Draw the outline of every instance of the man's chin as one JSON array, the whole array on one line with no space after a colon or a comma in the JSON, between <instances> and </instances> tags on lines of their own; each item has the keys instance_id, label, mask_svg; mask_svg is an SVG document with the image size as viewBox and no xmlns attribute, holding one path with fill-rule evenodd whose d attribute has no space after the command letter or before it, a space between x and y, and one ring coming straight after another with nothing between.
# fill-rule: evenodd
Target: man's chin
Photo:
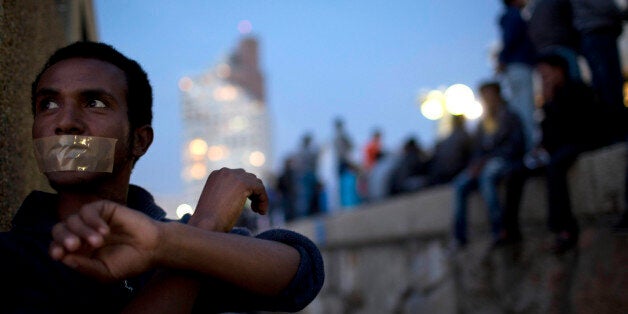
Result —
<instances>
[{"instance_id":1,"label":"man's chin","mask_svg":"<svg viewBox=\"0 0 628 314\"><path fill-rule=\"evenodd\" d=\"M112 174L109 173L93 172L67 171L56 171L45 173L51 186L56 191L70 189L74 190L78 189L80 190L91 189L96 184L97 184Z\"/></svg>"}]
</instances>

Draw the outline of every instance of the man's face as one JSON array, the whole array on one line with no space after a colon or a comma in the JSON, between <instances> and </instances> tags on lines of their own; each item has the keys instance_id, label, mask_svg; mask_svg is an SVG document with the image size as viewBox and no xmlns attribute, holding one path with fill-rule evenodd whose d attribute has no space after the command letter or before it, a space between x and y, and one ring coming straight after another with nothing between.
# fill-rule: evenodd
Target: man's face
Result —
<instances>
[{"instance_id":1,"label":"man's face","mask_svg":"<svg viewBox=\"0 0 628 314\"><path fill-rule=\"evenodd\" d=\"M127 89L125 76L123 71L110 63L94 59L78 58L71 58L57 63L46 70L42 75L35 92L35 115L32 131L33 139L57 135L78 135L104 137L117 139L113 176L128 168L129 173L132 166L132 159L129 149L129 136L130 128L127 113L126 93ZM112 175L107 173L68 171L47 172L46 174L52 186L73 185L85 183Z\"/></svg>"}]
</instances>

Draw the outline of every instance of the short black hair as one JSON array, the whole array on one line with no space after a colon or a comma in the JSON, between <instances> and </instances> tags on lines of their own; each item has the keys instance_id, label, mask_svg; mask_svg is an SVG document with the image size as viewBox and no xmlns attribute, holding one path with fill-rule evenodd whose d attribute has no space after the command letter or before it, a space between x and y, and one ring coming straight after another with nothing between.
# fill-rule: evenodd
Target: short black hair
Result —
<instances>
[{"instance_id":1,"label":"short black hair","mask_svg":"<svg viewBox=\"0 0 628 314\"><path fill-rule=\"evenodd\" d=\"M132 130L145 125L151 125L152 121L152 100L153 102L152 89L147 74L137 62L128 58L110 45L101 42L79 41L59 49L53 53L35 79L31 87L31 103L33 115L35 114L35 98L36 90L42 75L45 71L55 64L68 59L79 58L95 59L109 63L121 69L125 74L127 89L126 99L128 110L127 114L130 126Z\"/></svg>"},{"instance_id":2,"label":"short black hair","mask_svg":"<svg viewBox=\"0 0 628 314\"><path fill-rule=\"evenodd\" d=\"M536 61L536 65L542 64L546 64L555 67L560 68L565 74L569 74L569 64L567 60L562 56L556 53L545 53L537 56Z\"/></svg>"}]
</instances>

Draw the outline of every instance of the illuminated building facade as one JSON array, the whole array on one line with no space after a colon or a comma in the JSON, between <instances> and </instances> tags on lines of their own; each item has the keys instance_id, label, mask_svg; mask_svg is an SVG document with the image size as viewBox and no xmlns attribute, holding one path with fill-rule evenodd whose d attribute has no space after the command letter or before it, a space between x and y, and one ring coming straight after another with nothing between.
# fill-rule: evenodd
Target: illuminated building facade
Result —
<instances>
[{"instance_id":1,"label":"illuminated building facade","mask_svg":"<svg viewBox=\"0 0 628 314\"><path fill-rule=\"evenodd\" d=\"M240 43L237 49L227 59L206 72L196 77L184 77L178 82L182 95L183 131L183 166L182 175L185 185L186 203L195 204L207 178L210 173L223 167L244 169L255 174L265 182L270 172L271 160L271 137L269 123L269 115L265 103L263 77L258 65L258 41L252 37L245 37Z\"/></svg>"}]
</instances>

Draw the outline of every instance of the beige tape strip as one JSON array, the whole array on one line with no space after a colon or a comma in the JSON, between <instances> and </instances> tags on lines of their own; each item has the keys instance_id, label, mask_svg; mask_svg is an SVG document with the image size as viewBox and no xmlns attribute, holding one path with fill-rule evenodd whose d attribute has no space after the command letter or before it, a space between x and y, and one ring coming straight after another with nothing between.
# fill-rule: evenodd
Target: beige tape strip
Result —
<instances>
[{"instance_id":1,"label":"beige tape strip","mask_svg":"<svg viewBox=\"0 0 628 314\"><path fill-rule=\"evenodd\" d=\"M44 172L63 171L112 172L114 161L115 146L118 139L100 137L73 135L59 135L34 139L35 154L40 170Z\"/></svg>"}]
</instances>

